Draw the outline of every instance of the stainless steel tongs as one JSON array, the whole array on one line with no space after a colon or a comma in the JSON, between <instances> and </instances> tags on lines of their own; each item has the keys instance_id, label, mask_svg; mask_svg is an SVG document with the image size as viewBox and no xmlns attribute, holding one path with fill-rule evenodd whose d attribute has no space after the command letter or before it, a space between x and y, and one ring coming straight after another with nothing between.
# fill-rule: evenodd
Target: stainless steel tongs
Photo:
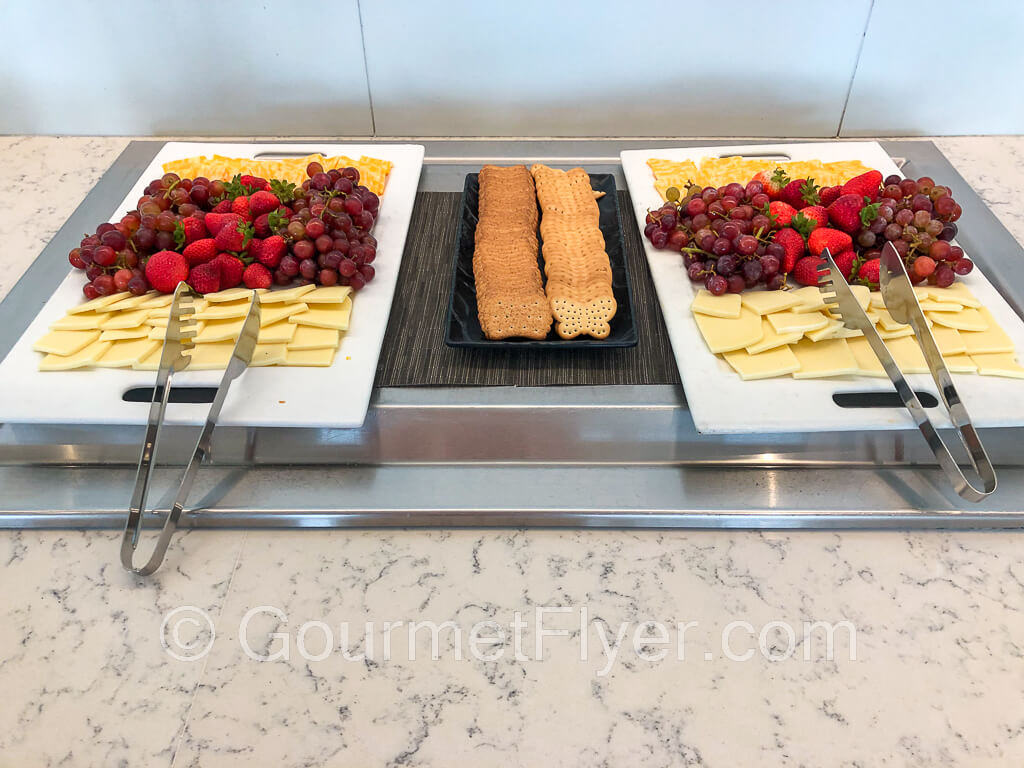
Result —
<instances>
[{"instance_id":1,"label":"stainless steel tongs","mask_svg":"<svg viewBox=\"0 0 1024 768\"><path fill-rule=\"evenodd\" d=\"M121 562L126 569L142 575L152 574L161 564L201 463L208 456L212 433L232 381L240 376L251 363L260 327L260 303L258 295L254 290L249 310L227 367L217 390L190 461L185 470L172 506L168 512L152 555L142 567L135 567L134 556L138 543L160 428L163 422L174 373L187 368L196 330L193 301L199 297L183 282L177 286L171 306L164 343L133 493L121 545Z\"/></svg>"},{"instance_id":2,"label":"stainless steel tongs","mask_svg":"<svg viewBox=\"0 0 1024 768\"><path fill-rule=\"evenodd\" d=\"M952 456L870 320L844 279L827 248L822 254L828 264L819 266L818 286L831 313L839 314L845 327L862 331L941 466L962 498L974 502L980 501L996 490L997 480L993 466L961 400L928 325L900 256L891 243L886 243L881 255L880 284L886 309L895 321L910 325L921 348L940 396L967 451L974 470L982 481L984 490L979 490L969 482Z\"/></svg>"}]
</instances>

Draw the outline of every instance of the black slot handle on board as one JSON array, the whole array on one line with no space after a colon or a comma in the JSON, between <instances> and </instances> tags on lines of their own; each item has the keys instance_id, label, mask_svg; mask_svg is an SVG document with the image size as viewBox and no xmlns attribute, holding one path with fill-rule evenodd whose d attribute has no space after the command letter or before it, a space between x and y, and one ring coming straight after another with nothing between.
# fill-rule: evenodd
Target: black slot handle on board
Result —
<instances>
[{"instance_id":1,"label":"black slot handle on board","mask_svg":"<svg viewBox=\"0 0 1024 768\"><path fill-rule=\"evenodd\" d=\"M860 408L904 408L905 404L897 392L848 392L846 393L833 393L832 398L838 407L855 409ZM915 393L922 406L926 408L935 408L938 404L936 397L927 392L917 390Z\"/></svg>"},{"instance_id":2,"label":"black slot handle on board","mask_svg":"<svg viewBox=\"0 0 1024 768\"><path fill-rule=\"evenodd\" d=\"M174 403L207 404L212 403L218 387L172 387L167 402ZM133 387L123 393L122 400L128 402L151 402L154 398L154 387ZM162 397L162 387L157 392L157 397Z\"/></svg>"}]
</instances>

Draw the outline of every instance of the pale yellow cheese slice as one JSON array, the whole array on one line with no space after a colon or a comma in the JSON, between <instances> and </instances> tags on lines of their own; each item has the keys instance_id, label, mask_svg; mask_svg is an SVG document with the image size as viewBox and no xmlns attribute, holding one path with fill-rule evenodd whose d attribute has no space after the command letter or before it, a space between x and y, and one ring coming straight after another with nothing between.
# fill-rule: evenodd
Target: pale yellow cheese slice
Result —
<instances>
[{"instance_id":1,"label":"pale yellow cheese slice","mask_svg":"<svg viewBox=\"0 0 1024 768\"><path fill-rule=\"evenodd\" d=\"M331 304L343 302L352 292L351 287L335 285L336 286L323 286L317 287L313 290L306 293L301 296L303 302L310 305L317 304Z\"/></svg>"},{"instance_id":2,"label":"pale yellow cheese slice","mask_svg":"<svg viewBox=\"0 0 1024 768\"><path fill-rule=\"evenodd\" d=\"M286 362L287 345L284 343L278 343L274 344L256 344L250 365L255 367L283 364Z\"/></svg>"},{"instance_id":3,"label":"pale yellow cheese slice","mask_svg":"<svg viewBox=\"0 0 1024 768\"><path fill-rule=\"evenodd\" d=\"M820 312L797 312L792 309L768 315L769 320L777 333L782 334L798 332L805 333L823 328L829 325L830 319Z\"/></svg>"},{"instance_id":4,"label":"pale yellow cheese slice","mask_svg":"<svg viewBox=\"0 0 1024 768\"><path fill-rule=\"evenodd\" d=\"M291 303L287 304L276 304L261 307L261 328L289 318L294 315L306 312L310 308L304 303Z\"/></svg>"},{"instance_id":5,"label":"pale yellow cheese slice","mask_svg":"<svg viewBox=\"0 0 1024 768\"><path fill-rule=\"evenodd\" d=\"M288 318L289 322L304 325L308 325L325 328L330 328L343 331L348 329L352 303L347 300L340 304L328 304L311 306L307 311L292 315Z\"/></svg>"},{"instance_id":6,"label":"pale yellow cheese slice","mask_svg":"<svg viewBox=\"0 0 1024 768\"><path fill-rule=\"evenodd\" d=\"M958 312L929 312L925 314L937 324L963 331L984 331L989 327L989 323L985 316L976 308L965 308Z\"/></svg>"},{"instance_id":7,"label":"pale yellow cheese slice","mask_svg":"<svg viewBox=\"0 0 1024 768\"><path fill-rule=\"evenodd\" d=\"M287 322L287 320L283 320L260 328L258 336L258 344L270 344L287 343L291 342L300 326Z\"/></svg>"},{"instance_id":8,"label":"pale yellow cheese slice","mask_svg":"<svg viewBox=\"0 0 1024 768\"><path fill-rule=\"evenodd\" d=\"M849 285L848 287L862 308L865 310L869 308L871 300L871 291L867 286L859 285Z\"/></svg>"},{"instance_id":9,"label":"pale yellow cheese slice","mask_svg":"<svg viewBox=\"0 0 1024 768\"><path fill-rule=\"evenodd\" d=\"M238 301L217 303L211 304L201 311L195 314L196 319L209 320L215 320L241 318L245 318L249 311L250 307L250 300Z\"/></svg>"},{"instance_id":10,"label":"pale yellow cheese slice","mask_svg":"<svg viewBox=\"0 0 1024 768\"><path fill-rule=\"evenodd\" d=\"M66 311L70 315L91 312L118 302L131 296L130 292L119 292L105 296L101 296L78 305Z\"/></svg>"},{"instance_id":11,"label":"pale yellow cheese slice","mask_svg":"<svg viewBox=\"0 0 1024 768\"><path fill-rule=\"evenodd\" d=\"M50 330L91 330L100 329L104 321L108 319L106 315L99 314L95 312L84 312L86 313L69 314L50 324Z\"/></svg>"},{"instance_id":12,"label":"pale yellow cheese slice","mask_svg":"<svg viewBox=\"0 0 1024 768\"><path fill-rule=\"evenodd\" d=\"M876 325L879 323L881 316L881 310L872 308L870 308L864 312L871 323Z\"/></svg>"},{"instance_id":13,"label":"pale yellow cheese slice","mask_svg":"<svg viewBox=\"0 0 1024 768\"><path fill-rule=\"evenodd\" d=\"M964 354L967 350L965 339L957 330L941 326L936 326L931 329L932 335L940 352L944 358L948 356Z\"/></svg>"},{"instance_id":14,"label":"pale yellow cheese slice","mask_svg":"<svg viewBox=\"0 0 1024 768\"><path fill-rule=\"evenodd\" d=\"M149 326L148 338L163 341L166 336L167 329L166 324L163 326ZM190 324L186 324L185 329L193 331L193 337L201 333L206 324L205 321L197 321Z\"/></svg>"},{"instance_id":15,"label":"pale yellow cheese slice","mask_svg":"<svg viewBox=\"0 0 1024 768\"><path fill-rule=\"evenodd\" d=\"M101 330L113 330L135 328L145 323L150 310L144 309L132 309L125 311L117 312L108 314L102 324Z\"/></svg>"},{"instance_id":16,"label":"pale yellow cheese slice","mask_svg":"<svg viewBox=\"0 0 1024 768\"><path fill-rule=\"evenodd\" d=\"M721 318L695 313L694 318L709 349L714 353L719 353L743 349L760 341L762 337L761 320L760 316L745 308L741 308L740 318Z\"/></svg>"},{"instance_id":17,"label":"pale yellow cheese slice","mask_svg":"<svg viewBox=\"0 0 1024 768\"><path fill-rule=\"evenodd\" d=\"M964 307L962 304L950 302L941 302L930 299L919 302L920 307L923 311L942 312L960 312Z\"/></svg>"},{"instance_id":18,"label":"pale yellow cheese slice","mask_svg":"<svg viewBox=\"0 0 1024 768\"><path fill-rule=\"evenodd\" d=\"M886 330L880 326L876 330L879 336L884 340L896 339L906 337L913 336L913 330L911 326L907 325L903 325L894 330Z\"/></svg>"},{"instance_id":19,"label":"pale yellow cheese slice","mask_svg":"<svg viewBox=\"0 0 1024 768\"><path fill-rule=\"evenodd\" d=\"M212 303L217 303L232 302L240 300L251 301L251 296L254 290L241 286L240 286L216 292L204 294L206 301ZM261 295L267 293L267 289L257 289L255 292Z\"/></svg>"},{"instance_id":20,"label":"pale yellow cheese slice","mask_svg":"<svg viewBox=\"0 0 1024 768\"><path fill-rule=\"evenodd\" d=\"M742 300L739 294L731 293L715 296L705 289L700 289L692 302L691 307L691 312L722 318L739 318Z\"/></svg>"},{"instance_id":21,"label":"pale yellow cheese slice","mask_svg":"<svg viewBox=\"0 0 1024 768\"><path fill-rule=\"evenodd\" d=\"M44 371L55 371L68 370L90 366L110 348L113 342L104 342L97 340L77 352L66 356L48 354L40 361L39 370Z\"/></svg>"},{"instance_id":22,"label":"pale yellow cheese slice","mask_svg":"<svg viewBox=\"0 0 1024 768\"><path fill-rule=\"evenodd\" d=\"M760 341L746 347L746 351L751 355L755 355L783 346L794 343L802 337L802 333L796 332L784 334L778 334L770 322L767 318L761 317L762 337Z\"/></svg>"},{"instance_id":23,"label":"pale yellow cheese slice","mask_svg":"<svg viewBox=\"0 0 1024 768\"><path fill-rule=\"evenodd\" d=\"M848 347L857 362L858 374L871 377L879 377L888 378L884 368L865 337L848 340Z\"/></svg>"},{"instance_id":24,"label":"pale yellow cheese slice","mask_svg":"<svg viewBox=\"0 0 1024 768\"><path fill-rule=\"evenodd\" d=\"M968 354L990 354L1014 352L1015 348L1013 341L997 323L987 308L982 308L978 310L989 324L986 330L981 331L958 333L964 344L964 351Z\"/></svg>"},{"instance_id":25,"label":"pale yellow cheese slice","mask_svg":"<svg viewBox=\"0 0 1024 768\"><path fill-rule=\"evenodd\" d=\"M901 323L892 318L887 309L883 308L875 311L878 317L877 324L882 330L889 331L899 331L912 328L907 324Z\"/></svg>"},{"instance_id":26,"label":"pale yellow cheese slice","mask_svg":"<svg viewBox=\"0 0 1024 768\"><path fill-rule=\"evenodd\" d=\"M171 300L165 304L157 307L148 307L144 305L140 306L140 309L150 309L149 318L168 318L171 310ZM205 298L193 298L190 304L190 312L194 314L201 312L208 307L208 303ZM169 296L172 300L174 296Z\"/></svg>"},{"instance_id":27,"label":"pale yellow cheese slice","mask_svg":"<svg viewBox=\"0 0 1024 768\"><path fill-rule=\"evenodd\" d=\"M803 339L791 347L800 365L800 369L792 373L793 378L820 378L856 374L859 370L857 362L849 348L847 339L834 339L817 342Z\"/></svg>"},{"instance_id":28,"label":"pale yellow cheese slice","mask_svg":"<svg viewBox=\"0 0 1024 768\"><path fill-rule=\"evenodd\" d=\"M148 294L138 295L129 295L128 297L116 302L97 309L96 311L101 313L140 308L150 297Z\"/></svg>"},{"instance_id":29,"label":"pale yellow cheese slice","mask_svg":"<svg viewBox=\"0 0 1024 768\"><path fill-rule=\"evenodd\" d=\"M881 291L870 291L869 298L869 308L876 310L885 309L885 303Z\"/></svg>"},{"instance_id":30,"label":"pale yellow cheese slice","mask_svg":"<svg viewBox=\"0 0 1024 768\"><path fill-rule=\"evenodd\" d=\"M337 350L334 348L327 348L323 349L301 350L288 350L286 360L286 365L292 366L328 367L333 363Z\"/></svg>"},{"instance_id":31,"label":"pale yellow cheese slice","mask_svg":"<svg viewBox=\"0 0 1024 768\"><path fill-rule=\"evenodd\" d=\"M289 350L306 350L332 348L336 348L339 343L341 334L338 330L305 325L289 324L295 330L294 335L287 345Z\"/></svg>"},{"instance_id":32,"label":"pale yellow cheese slice","mask_svg":"<svg viewBox=\"0 0 1024 768\"><path fill-rule=\"evenodd\" d=\"M827 324L819 329L807 332L804 335L812 341L816 342L838 337L839 330L845 327L841 321L834 319L828 319Z\"/></svg>"},{"instance_id":33,"label":"pale yellow cheese slice","mask_svg":"<svg viewBox=\"0 0 1024 768\"><path fill-rule=\"evenodd\" d=\"M93 364L97 367L108 367L113 368L130 366L150 356L154 350L160 349L162 345L160 341L147 338L141 338L117 341Z\"/></svg>"},{"instance_id":34,"label":"pale yellow cheese slice","mask_svg":"<svg viewBox=\"0 0 1024 768\"><path fill-rule=\"evenodd\" d=\"M116 341L128 339L142 338L150 335L152 327L144 324L133 328L106 330L102 331L100 337L100 341ZM163 338L163 333L161 332L160 338Z\"/></svg>"},{"instance_id":35,"label":"pale yellow cheese slice","mask_svg":"<svg viewBox=\"0 0 1024 768\"><path fill-rule=\"evenodd\" d=\"M970 355L971 360L975 363L979 374L1012 378L1024 379L1024 368L1017 364L1014 353L997 353L995 354L986 354Z\"/></svg>"},{"instance_id":36,"label":"pale yellow cheese slice","mask_svg":"<svg viewBox=\"0 0 1024 768\"><path fill-rule=\"evenodd\" d=\"M977 373L977 366L971 358L967 355L958 355L944 356L944 361L948 370L952 373Z\"/></svg>"},{"instance_id":37,"label":"pale yellow cheese slice","mask_svg":"<svg viewBox=\"0 0 1024 768\"><path fill-rule=\"evenodd\" d=\"M190 350L186 352L190 359L187 370L209 370L226 368L235 346L234 340L199 344L195 346Z\"/></svg>"},{"instance_id":38,"label":"pale yellow cheese slice","mask_svg":"<svg viewBox=\"0 0 1024 768\"><path fill-rule=\"evenodd\" d=\"M160 365L162 352L162 343L157 345L151 354L144 358L136 361L131 367L135 370L139 370L154 371L158 370Z\"/></svg>"},{"instance_id":39,"label":"pale yellow cheese slice","mask_svg":"<svg viewBox=\"0 0 1024 768\"><path fill-rule=\"evenodd\" d=\"M752 380L776 377L786 375L799 370L800 365L789 346L785 345L753 356L744 350L740 350L724 353L725 360L740 376L744 380Z\"/></svg>"},{"instance_id":40,"label":"pale yellow cheese slice","mask_svg":"<svg viewBox=\"0 0 1024 768\"><path fill-rule=\"evenodd\" d=\"M982 304L964 283L958 281L945 288L940 288L937 286L929 286L928 291L929 296L936 301L945 302L955 302L967 307L980 308Z\"/></svg>"},{"instance_id":41,"label":"pale yellow cheese slice","mask_svg":"<svg viewBox=\"0 0 1024 768\"><path fill-rule=\"evenodd\" d=\"M898 366L904 374L913 373L928 373L929 369L927 363L915 337L909 336L886 340L886 346Z\"/></svg>"},{"instance_id":42,"label":"pale yellow cheese slice","mask_svg":"<svg viewBox=\"0 0 1024 768\"><path fill-rule=\"evenodd\" d=\"M312 291L317 287L313 284L307 284L279 290L271 290L266 293L261 295L261 304L271 304L293 302L298 301L303 295Z\"/></svg>"},{"instance_id":43,"label":"pale yellow cheese slice","mask_svg":"<svg viewBox=\"0 0 1024 768\"><path fill-rule=\"evenodd\" d=\"M245 322L245 318L229 318L231 319L206 321L204 328L195 335L194 342L198 344L236 339L240 333Z\"/></svg>"},{"instance_id":44,"label":"pale yellow cheese slice","mask_svg":"<svg viewBox=\"0 0 1024 768\"><path fill-rule=\"evenodd\" d=\"M139 308L156 309L164 307L169 307L173 301L173 294L167 294L154 293L150 294L147 294L148 297L146 301L139 305Z\"/></svg>"},{"instance_id":45,"label":"pale yellow cheese slice","mask_svg":"<svg viewBox=\"0 0 1024 768\"><path fill-rule=\"evenodd\" d=\"M775 290L764 290L762 291L746 291L741 294L731 294L740 297L743 306L760 315L764 315L789 309L801 304L801 300L793 291Z\"/></svg>"},{"instance_id":46,"label":"pale yellow cheese slice","mask_svg":"<svg viewBox=\"0 0 1024 768\"><path fill-rule=\"evenodd\" d=\"M814 286L808 286L789 292L800 301L792 309L793 312L798 313L819 312L825 309L825 303L819 289Z\"/></svg>"},{"instance_id":47,"label":"pale yellow cheese slice","mask_svg":"<svg viewBox=\"0 0 1024 768\"><path fill-rule=\"evenodd\" d=\"M101 337L101 331L94 330L70 331L51 331L35 342L32 348L37 352L53 354L63 356L71 355L80 351Z\"/></svg>"}]
</instances>

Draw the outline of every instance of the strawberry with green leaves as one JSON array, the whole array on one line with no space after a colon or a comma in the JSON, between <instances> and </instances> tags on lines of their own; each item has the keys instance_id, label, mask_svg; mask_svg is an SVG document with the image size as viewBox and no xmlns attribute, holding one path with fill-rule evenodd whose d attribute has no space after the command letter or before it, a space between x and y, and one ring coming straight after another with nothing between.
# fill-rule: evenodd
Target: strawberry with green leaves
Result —
<instances>
[{"instance_id":1,"label":"strawberry with green leaves","mask_svg":"<svg viewBox=\"0 0 1024 768\"><path fill-rule=\"evenodd\" d=\"M221 290L221 270L219 265L216 260L196 265L190 270L187 281L190 286L196 291L201 294L212 293Z\"/></svg>"},{"instance_id":2,"label":"strawberry with green leaves","mask_svg":"<svg viewBox=\"0 0 1024 768\"><path fill-rule=\"evenodd\" d=\"M851 279L856 270L856 266L858 258L854 251L848 250L833 256L833 259L838 269L847 281Z\"/></svg>"},{"instance_id":3,"label":"strawberry with green leaves","mask_svg":"<svg viewBox=\"0 0 1024 768\"><path fill-rule=\"evenodd\" d=\"M844 194L839 197L826 209L831 224L838 229L851 234L857 232L862 226L860 214L865 205L864 198L851 194Z\"/></svg>"},{"instance_id":4,"label":"strawberry with green leaves","mask_svg":"<svg viewBox=\"0 0 1024 768\"><path fill-rule=\"evenodd\" d=\"M826 208L834 202L842 193L842 187L838 186L824 187L819 192L819 205Z\"/></svg>"},{"instance_id":5,"label":"strawberry with green leaves","mask_svg":"<svg viewBox=\"0 0 1024 768\"><path fill-rule=\"evenodd\" d=\"M792 219L790 225L806 238L817 228L828 225L828 217L825 208L818 206L809 206L800 210Z\"/></svg>"},{"instance_id":6,"label":"strawberry with green leaves","mask_svg":"<svg viewBox=\"0 0 1024 768\"><path fill-rule=\"evenodd\" d=\"M249 212L254 218L274 211L282 204L276 195L271 192L262 190L254 193L248 198L248 208Z\"/></svg>"},{"instance_id":7,"label":"strawberry with green leaves","mask_svg":"<svg viewBox=\"0 0 1024 768\"><path fill-rule=\"evenodd\" d=\"M781 200L771 201L768 207L768 215L774 227L785 227L790 225L792 219L797 213L797 209Z\"/></svg>"},{"instance_id":8,"label":"strawberry with green leaves","mask_svg":"<svg viewBox=\"0 0 1024 768\"><path fill-rule=\"evenodd\" d=\"M245 250L253 235L253 229L252 224L239 220L235 222L229 222L218 231L215 237L216 245L220 251L241 252Z\"/></svg>"},{"instance_id":9,"label":"strawberry with green leaves","mask_svg":"<svg viewBox=\"0 0 1024 768\"><path fill-rule=\"evenodd\" d=\"M220 270L221 279L220 282L220 289L224 290L238 286L241 283L245 268L245 264L238 258L228 253L220 253L210 264L216 264Z\"/></svg>"},{"instance_id":10,"label":"strawberry with green leaves","mask_svg":"<svg viewBox=\"0 0 1024 768\"><path fill-rule=\"evenodd\" d=\"M878 288L880 277L880 258L874 258L861 264L856 273L856 282L866 285L871 288Z\"/></svg>"},{"instance_id":11,"label":"strawberry with green leaves","mask_svg":"<svg viewBox=\"0 0 1024 768\"><path fill-rule=\"evenodd\" d=\"M182 252L191 267L213 260L219 252L214 238L207 237L193 242L187 245Z\"/></svg>"},{"instance_id":12,"label":"strawberry with green leaves","mask_svg":"<svg viewBox=\"0 0 1024 768\"><path fill-rule=\"evenodd\" d=\"M784 274L791 272L797 263L805 254L805 240L795 229L787 227L776 231L773 241L784 249L784 253L780 261L779 271Z\"/></svg>"},{"instance_id":13,"label":"strawberry with green leaves","mask_svg":"<svg viewBox=\"0 0 1024 768\"><path fill-rule=\"evenodd\" d=\"M794 279L800 284L804 286L810 286L817 285L819 276L817 271L819 266L826 263L824 259L814 256L808 255L797 262L793 274Z\"/></svg>"},{"instance_id":14,"label":"strawberry with green leaves","mask_svg":"<svg viewBox=\"0 0 1024 768\"><path fill-rule=\"evenodd\" d=\"M826 247L831 254L835 255L853 249L853 242L851 236L845 232L828 227L814 229L808 237L808 249L813 256L820 256Z\"/></svg>"},{"instance_id":15,"label":"strawberry with green leaves","mask_svg":"<svg viewBox=\"0 0 1024 768\"><path fill-rule=\"evenodd\" d=\"M753 179L761 182L765 193L769 196L770 200L778 200L781 192L786 185L790 183L790 179L782 168L777 167L772 171L761 171L754 175Z\"/></svg>"},{"instance_id":16,"label":"strawberry with green leaves","mask_svg":"<svg viewBox=\"0 0 1024 768\"><path fill-rule=\"evenodd\" d=\"M871 170L849 180L842 186L841 195L854 194L861 198L868 197L870 202L874 202L878 197L881 187L883 179L881 172L875 170Z\"/></svg>"},{"instance_id":17,"label":"strawberry with green leaves","mask_svg":"<svg viewBox=\"0 0 1024 768\"><path fill-rule=\"evenodd\" d=\"M788 183L780 192L779 199L789 204L798 210L808 206L818 205L820 199L818 194L819 186L814 183L814 179L797 179Z\"/></svg>"}]
</instances>

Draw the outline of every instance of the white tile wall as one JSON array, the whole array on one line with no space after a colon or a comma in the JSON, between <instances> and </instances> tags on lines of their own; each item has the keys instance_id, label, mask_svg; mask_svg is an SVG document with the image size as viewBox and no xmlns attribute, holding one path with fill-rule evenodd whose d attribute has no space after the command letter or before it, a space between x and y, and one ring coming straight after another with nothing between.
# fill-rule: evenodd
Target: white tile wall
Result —
<instances>
[{"instance_id":1,"label":"white tile wall","mask_svg":"<svg viewBox=\"0 0 1024 768\"><path fill-rule=\"evenodd\" d=\"M0 133L38 133L148 135L369 135L372 130L356 0L172 0L77 0L57 3L34 0L3 0L0 4Z\"/></svg>"},{"instance_id":2,"label":"white tile wall","mask_svg":"<svg viewBox=\"0 0 1024 768\"><path fill-rule=\"evenodd\" d=\"M1024 133L1024 1L1011 0L876 0L842 126L842 136L976 134Z\"/></svg>"},{"instance_id":3,"label":"white tile wall","mask_svg":"<svg viewBox=\"0 0 1024 768\"><path fill-rule=\"evenodd\" d=\"M725 3L600 0L521 0L507 3L476 0L364 0L361 6L377 133L384 135L568 135L835 136L871 2L859 0L823 4L818 0L735 0Z\"/></svg>"}]
</instances>

